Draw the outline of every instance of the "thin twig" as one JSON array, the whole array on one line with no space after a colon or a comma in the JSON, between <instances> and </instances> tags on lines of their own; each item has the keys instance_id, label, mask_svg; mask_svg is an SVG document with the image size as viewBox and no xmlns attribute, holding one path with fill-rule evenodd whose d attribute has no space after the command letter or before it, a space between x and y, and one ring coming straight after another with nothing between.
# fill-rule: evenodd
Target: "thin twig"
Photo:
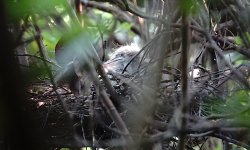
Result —
<instances>
[{"instance_id":1,"label":"thin twig","mask_svg":"<svg viewBox=\"0 0 250 150\"><path fill-rule=\"evenodd\" d=\"M60 94L57 91L56 84L49 66L48 65L46 61L42 61L44 62L44 65L49 76L51 84L53 89L56 94L58 100L62 107L64 112L68 115L66 105L64 104ZM38 45L40 54L43 59L43 60L47 60L48 59L45 53L45 47L42 40L41 33L41 32L38 26L35 23L35 26L34 26L38 36L37 35L35 39Z\"/></svg>"},{"instance_id":2,"label":"thin twig","mask_svg":"<svg viewBox=\"0 0 250 150\"><path fill-rule=\"evenodd\" d=\"M62 67L58 65L52 61L48 59L46 59L42 57L30 54L17 54L14 56L24 56L33 57L43 61L51 64L59 68L60 68Z\"/></svg>"},{"instance_id":3,"label":"thin twig","mask_svg":"<svg viewBox=\"0 0 250 150\"><path fill-rule=\"evenodd\" d=\"M100 80L99 82L98 76L95 70L88 64L89 70L90 68L90 73L92 77L93 82L96 84L100 91L99 91L101 96L102 96L104 104L108 110L107 110L110 116L113 120L120 131L124 133L124 135L125 139L131 141L132 143L132 139L124 121L122 119L119 113L116 108L113 104L113 103L110 99L105 90L102 86ZM102 71L103 68L99 66L98 68L99 68L98 70L102 72L100 73L104 73ZM103 77L103 74L102 75Z\"/></svg>"}]
</instances>

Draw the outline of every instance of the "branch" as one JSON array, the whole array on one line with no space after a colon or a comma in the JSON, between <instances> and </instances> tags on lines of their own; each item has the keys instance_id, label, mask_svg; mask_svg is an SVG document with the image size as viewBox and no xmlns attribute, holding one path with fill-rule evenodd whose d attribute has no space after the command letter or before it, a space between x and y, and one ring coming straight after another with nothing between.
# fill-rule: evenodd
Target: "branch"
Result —
<instances>
[{"instance_id":1,"label":"branch","mask_svg":"<svg viewBox=\"0 0 250 150\"><path fill-rule=\"evenodd\" d=\"M62 67L53 62L49 60L42 57L30 54L18 54L14 56L27 56L36 58L40 60L51 64L59 68L60 68Z\"/></svg>"},{"instance_id":2,"label":"branch","mask_svg":"<svg viewBox=\"0 0 250 150\"><path fill-rule=\"evenodd\" d=\"M250 146L247 144L236 140L226 136L220 134L214 133L212 136L216 137L223 140L234 144L245 148L248 149L250 148Z\"/></svg>"},{"instance_id":3,"label":"branch","mask_svg":"<svg viewBox=\"0 0 250 150\"><path fill-rule=\"evenodd\" d=\"M177 123L177 125L179 128L179 130L185 130L187 121L186 118L187 114L188 115L190 107L188 106L190 105L188 91L188 55L190 44L190 31L189 25L188 14L185 12L183 12L182 17L182 47L181 60L182 64L181 71L182 91L181 107L180 118L180 122L179 126ZM178 149L180 150L184 150L185 144L185 137L186 137L185 133L181 132L179 138L178 145Z\"/></svg>"},{"instance_id":4,"label":"branch","mask_svg":"<svg viewBox=\"0 0 250 150\"><path fill-rule=\"evenodd\" d=\"M148 19L155 22L156 23L158 23L166 25L168 24L165 19L157 18L150 16L149 16L143 12L142 12L136 7L132 4L131 3L131 2L126 0L122 0L125 6L125 9L131 13L142 18L147 19Z\"/></svg>"},{"instance_id":5,"label":"branch","mask_svg":"<svg viewBox=\"0 0 250 150\"><path fill-rule=\"evenodd\" d=\"M57 98L59 101L62 107L64 112L68 115L66 105L64 104L60 94L57 91L56 84L54 80L53 75L50 69L50 68L46 62L47 61L43 61L44 63L44 65L49 76L50 80L51 84L52 82L52 87L54 91L56 94ZM47 56L45 53L45 47L42 40L41 32L38 26L35 24L34 26L38 36L37 35L35 39L38 45L40 54L43 59L43 60L47 60L48 57Z\"/></svg>"},{"instance_id":6,"label":"branch","mask_svg":"<svg viewBox=\"0 0 250 150\"><path fill-rule=\"evenodd\" d=\"M99 80L98 76L95 70L89 65L91 64L87 64L89 69L90 69L90 73L92 77L93 81L100 89L100 95L102 96L104 105L105 105L110 116L113 120L116 125L120 131L124 133L124 135L123 135L126 141L130 141L131 142L133 141L131 137L128 129L127 128L125 123L122 119L119 113L116 108L113 104L113 103L110 99L105 90L102 86L100 81ZM104 72L101 71L104 71L100 63L97 67L98 71L100 71L101 76L105 78ZM108 90L110 90L109 88Z\"/></svg>"},{"instance_id":7,"label":"branch","mask_svg":"<svg viewBox=\"0 0 250 150\"><path fill-rule=\"evenodd\" d=\"M222 51L212 38L212 36L210 34L206 33L205 34L206 38L207 38L211 45L218 55L223 62L225 62L226 66L227 66L231 69L233 73L236 77L237 80L242 83L245 87L250 88L250 85L249 84L241 73L237 71L236 70L225 58L222 52Z\"/></svg>"},{"instance_id":8,"label":"branch","mask_svg":"<svg viewBox=\"0 0 250 150\"><path fill-rule=\"evenodd\" d=\"M113 7L109 5L106 5L106 3L102 3L93 1L90 1L85 4L86 7L93 7L103 11L111 13L119 17L117 18L121 20L121 21L125 21L128 22L133 23L133 26L131 28L132 31L137 34L141 36L142 36L143 32L142 34L136 24L136 22L131 16L117 8L118 7Z\"/></svg>"}]
</instances>

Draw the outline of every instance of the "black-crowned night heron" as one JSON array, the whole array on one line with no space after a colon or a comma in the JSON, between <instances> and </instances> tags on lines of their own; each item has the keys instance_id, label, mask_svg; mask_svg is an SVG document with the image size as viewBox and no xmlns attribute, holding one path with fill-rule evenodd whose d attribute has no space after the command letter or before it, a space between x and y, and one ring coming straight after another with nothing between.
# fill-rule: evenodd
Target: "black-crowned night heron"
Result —
<instances>
[{"instance_id":1,"label":"black-crowned night heron","mask_svg":"<svg viewBox=\"0 0 250 150\"><path fill-rule=\"evenodd\" d=\"M131 44L131 45L122 46L116 50L112 53L109 60L104 63L104 69L108 72L121 74L123 70L125 67L134 56L139 52L140 48L135 44ZM125 74L131 75L136 72L140 61L139 56L138 56L129 64L124 73Z\"/></svg>"},{"instance_id":2,"label":"black-crowned night heron","mask_svg":"<svg viewBox=\"0 0 250 150\"><path fill-rule=\"evenodd\" d=\"M55 52L55 56L56 60L60 66L64 67L63 68L61 72L56 78L59 84L60 85L64 84L68 84L71 91L76 94L80 92L82 87L84 83L81 83L82 80L79 78L83 77L76 72L76 71L80 69L76 69L77 65L76 66L77 59L79 62L79 56L75 56L74 51L68 51L72 49L67 50L61 42L59 41L56 47ZM121 47L117 49L111 54L110 59L103 64L104 69L108 72L117 74L121 74L124 68L133 57L137 54L140 49L139 48L136 44L131 44L129 45L121 46ZM124 73L126 75L131 75L136 72L139 64L139 61L138 56L130 63Z\"/></svg>"}]
</instances>

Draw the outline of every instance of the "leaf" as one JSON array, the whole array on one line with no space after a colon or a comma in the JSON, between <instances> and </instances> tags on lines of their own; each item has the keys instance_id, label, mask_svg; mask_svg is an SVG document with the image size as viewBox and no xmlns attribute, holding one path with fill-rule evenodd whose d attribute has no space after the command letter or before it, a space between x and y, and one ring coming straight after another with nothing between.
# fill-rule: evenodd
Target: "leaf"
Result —
<instances>
[{"instance_id":1,"label":"leaf","mask_svg":"<svg viewBox=\"0 0 250 150\"><path fill-rule=\"evenodd\" d=\"M212 113L219 114L224 114L222 115L230 114L234 114L239 113L248 108L249 107L250 99L249 94L249 90L239 90L235 92L230 96L228 97L226 101L219 99L215 99L211 100L210 106L210 110Z\"/></svg>"},{"instance_id":2,"label":"leaf","mask_svg":"<svg viewBox=\"0 0 250 150\"><path fill-rule=\"evenodd\" d=\"M9 17L14 20L16 20L24 18L29 15L39 14L43 14L45 15L50 14L50 13L55 11L56 10L55 7L59 5L66 5L66 3L65 1L57 0L41 0L43 1L37 0L17 0L19 1L13 0L5 0Z\"/></svg>"},{"instance_id":3,"label":"leaf","mask_svg":"<svg viewBox=\"0 0 250 150\"><path fill-rule=\"evenodd\" d=\"M236 36L235 41L236 44L240 46L241 44L242 46L242 39L238 36Z\"/></svg>"},{"instance_id":4,"label":"leaf","mask_svg":"<svg viewBox=\"0 0 250 150\"><path fill-rule=\"evenodd\" d=\"M179 3L180 9L183 13L187 15L190 14L196 14L199 8L200 8L199 6L199 2L198 4L197 0L180 0L180 5Z\"/></svg>"}]
</instances>

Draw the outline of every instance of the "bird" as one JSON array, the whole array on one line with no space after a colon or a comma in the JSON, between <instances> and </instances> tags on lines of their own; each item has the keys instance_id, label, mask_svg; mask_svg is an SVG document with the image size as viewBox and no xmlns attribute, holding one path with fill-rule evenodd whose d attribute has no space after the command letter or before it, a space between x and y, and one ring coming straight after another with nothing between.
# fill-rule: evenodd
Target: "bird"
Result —
<instances>
[{"instance_id":1,"label":"bird","mask_svg":"<svg viewBox=\"0 0 250 150\"><path fill-rule=\"evenodd\" d=\"M70 91L76 95L79 95L84 85L82 78L83 78L82 75L79 75L79 70L76 63L77 62L79 61L79 50L74 50L75 47L70 47L72 48L67 47L67 43L63 37L58 41L58 42L55 47L55 59L58 64L63 68L59 70L58 76L57 74L56 79L58 85L62 85L67 84L69 87ZM107 61L103 63L104 71L109 72L117 74L122 74L125 67L132 58L138 53L140 49L138 45L133 43L132 44L120 46L120 47L115 49L113 53L111 53L109 58ZM130 63L124 73L124 74L129 75L131 75L136 72L139 65L140 60L136 58ZM83 59L85 58L80 58Z\"/></svg>"},{"instance_id":2,"label":"bird","mask_svg":"<svg viewBox=\"0 0 250 150\"><path fill-rule=\"evenodd\" d=\"M120 46L119 48L115 49L113 53L111 53L109 58L103 65L106 72L109 72L119 74L123 74L123 71L125 73L124 74L131 75L135 73L136 72L139 65L139 63L140 59L137 59L141 56L138 56L134 59L132 61L128 66L125 71L122 70L124 70L126 66L131 60L133 57L137 55L140 49L139 46L133 43L132 43L129 45Z\"/></svg>"}]
</instances>

